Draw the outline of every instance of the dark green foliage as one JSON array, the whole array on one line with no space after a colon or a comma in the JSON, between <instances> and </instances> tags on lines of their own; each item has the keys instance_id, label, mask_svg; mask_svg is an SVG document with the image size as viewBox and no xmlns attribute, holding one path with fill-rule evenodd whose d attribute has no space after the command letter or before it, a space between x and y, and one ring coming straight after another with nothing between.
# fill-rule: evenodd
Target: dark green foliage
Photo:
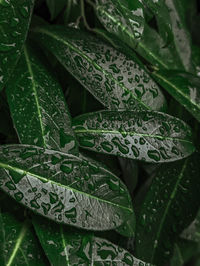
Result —
<instances>
[{"instance_id":1,"label":"dark green foliage","mask_svg":"<svg viewBox=\"0 0 200 266\"><path fill-rule=\"evenodd\" d=\"M69 266L98 266L102 265L127 266L198 266L200 259L200 178L199 131L200 113L200 40L197 30L200 25L197 1L192 0L191 5L185 0L31 0L0 0L0 159L0 266L36 265Z\"/></svg>"}]
</instances>

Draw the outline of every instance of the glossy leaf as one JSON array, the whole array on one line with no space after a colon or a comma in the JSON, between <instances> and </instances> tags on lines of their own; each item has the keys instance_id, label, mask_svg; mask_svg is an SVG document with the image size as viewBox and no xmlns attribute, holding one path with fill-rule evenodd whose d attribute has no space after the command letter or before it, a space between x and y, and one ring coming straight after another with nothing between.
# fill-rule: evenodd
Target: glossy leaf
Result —
<instances>
[{"instance_id":1,"label":"glossy leaf","mask_svg":"<svg viewBox=\"0 0 200 266\"><path fill-rule=\"evenodd\" d=\"M186 72L173 71L171 70L167 71L159 70L161 71L153 72L152 75L165 90L173 97L183 106L199 121L200 121L200 94L199 90L200 82L200 78L191 74Z\"/></svg>"},{"instance_id":2,"label":"glossy leaf","mask_svg":"<svg viewBox=\"0 0 200 266\"><path fill-rule=\"evenodd\" d=\"M195 218L189 226L185 229L184 230L181 234L181 237L185 239L190 240L195 242L200 243L200 210L199 210L196 217Z\"/></svg>"},{"instance_id":3,"label":"glossy leaf","mask_svg":"<svg viewBox=\"0 0 200 266\"><path fill-rule=\"evenodd\" d=\"M60 1L54 0L46 0L46 3L48 7L49 11L51 15L51 20L55 19L62 10L66 5L68 1L64 0L58 0Z\"/></svg>"},{"instance_id":4,"label":"glossy leaf","mask_svg":"<svg viewBox=\"0 0 200 266\"><path fill-rule=\"evenodd\" d=\"M2 266L19 265L25 266L26 265L36 265L40 266L47 265L43 258L41 254L40 246L38 245L38 241L31 227L30 221L26 220L24 222L20 221L12 214L7 212L2 212L0 209L0 252L0 263Z\"/></svg>"},{"instance_id":5,"label":"glossy leaf","mask_svg":"<svg viewBox=\"0 0 200 266\"><path fill-rule=\"evenodd\" d=\"M30 21L34 3L34 0L27 0L23 1L15 0L0 0L0 29L1 27L0 36L0 89L2 89L9 78L20 56L21 51L26 37L29 26Z\"/></svg>"},{"instance_id":6,"label":"glossy leaf","mask_svg":"<svg viewBox=\"0 0 200 266\"><path fill-rule=\"evenodd\" d=\"M175 46L185 70L189 72L194 72L194 68L191 61L192 51L192 46L191 48L192 43L191 36L188 31L186 25L184 17L184 10L181 5L182 5L180 1L174 0L166 0L165 2L167 7L169 11L170 21L172 29L172 31L174 39Z\"/></svg>"},{"instance_id":7,"label":"glossy leaf","mask_svg":"<svg viewBox=\"0 0 200 266\"><path fill-rule=\"evenodd\" d=\"M71 121L65 101L60 86L42 60L40 54L29 45L26 45L15 70L12 75L10 80L7 85L6 93L13 120L20 142L24 144L31 144L51 149L52 148L59 151L66 152L72 151L76 156L78 152L76 145L76 141L72 130L68 130L71 128Z\"/></svg>"},{"instance_id":8,"label":"glossy leaf","mask_svg":"<svg viewBox=\"0 0 200 266\"><path fill-rule=\"evenodd\" d=\"M136 46L138 41L141 39L143 33L144 27L144 16L141 2L138 0L134 1L118 0L96 0L96 11L98 16L105 27L109 32L115 33L123 39L130 43L134 46Z\"/></svg>"},{"instance_id":9,"label":"glossy leaf","mask_svg":"<svg viewBox=\"0 0 200 266\"><path fill-rule=\"evenodd\" d=\"M45 150L36 146L26 145L12 145L8 146L3 146L0 150L1 184L1 188L12 197L24 205L38 213L48 218L59 222L93 230L106 230L115 228L121 225L132 213L132 209L129 196L126 188L118 178L107 171L87 161L75 156L51 150Z\"/></svg>"},{"instance_id":10,"label":"glossy leaf","mask_svg":"<svg viewBox=\"0 0 200 266\"><path fill-rule=\"evenodd\" d=\"M97 99L107 108L115 110L126 109L130 110L141 109L150 109L157 110L162 109L165 104L164 98L159 88L146 72L134 61L105 43L89 34L82 31L70 28L66 29L60 26L56 26L52 27L47 27L35 28L34 31L35 38L40 39L40 43L48 50L51 51L64 67Z\"/></svg>"},{"instance_id":11,"label":"glossy leaf","mask_svg":"<svg viewBox=\"0 0 200 266\"><path fill-rule=\"evenodd\" d=\"M136 256L151 263L158 265L165 265L172 253L173 247L172 243L174 243L184 228L188 226L195 216L199 207L200 202L199 195L199 191L200 187L198 174L200 170L199 160L200 156L197 152L194 155L186 159L169 164L164 164L160 167L155 176L141 208L137 226L136 239Z\"/></svg>"},{"instance_id":12,"label":"glossy leaf","mask_svg":"<svg viewBox=\"0 0 200 266\"><path fill-rule=\"evenodd\" d=\"M100 111L79 116L73 120L73 127L80 145L81 147L103 153L106 153L134 159L142 160L150 162L167 162L181 159L191 154L194 150L190 128L182 121L178 119L163 113L147 111L136 111L138 112L124 111L119 112L111 111Z\"/></svg>"},{"instance_id":13,"label":"glossy leaf","mask_svg":"<svg viewBox=\"0 0 200 266\"><path fill-rule=\"evenodd\" d=\"M130 38L130 33L128 38L122 34L121 35L121 30L119 26L119 22L115 18L115 14L112 13L113 8L115 7L115 12L119 12L119 6L115 5L109 0L104 0L104 2L105 4L100 6L96 5L95 9L98 17L101 22L108 32L112 33L117 36L129 46L135 50L146 60L157 67L166 69L170 68L174 69L178 68L179 69L182 65L179 59L174 60L174 51L170 47L166 47L166 43L164 39L152 28L145 24L145 25L140 41L136 44ZM126 26L123 21L121 25L122 31L126 33ZM96 0L99 1L103 2L103 0ZM114 1L117 2L119 1Z\"/></svg>"},{"instance_id":14,"label":"glossy leaf","mask_svg":"<svg viewBox=\"0 0 200 266\"><path fill-rule=\"evenodd\" d=\"M37 231L37 233L42 243L42 244L46 246L47 254L51 261L53 265L65 265L69 266L74 265L120 265L121 263L124 265L139 266L141 265L146 266L150 266L150 264L145 263L138 259L137 259L127 251L120 247L108 241L108 240L97 237L90 233L86 233L81 231L75 231L71 228L63 227L62 228L60 233L59 230L58 225L51 226L50 222L48 221L44 224L42 224L41 229ZM46 235L43 234L44 230L46 230ZM58 258L58 254L61 255Z\"/></svg>"}]
</instances>

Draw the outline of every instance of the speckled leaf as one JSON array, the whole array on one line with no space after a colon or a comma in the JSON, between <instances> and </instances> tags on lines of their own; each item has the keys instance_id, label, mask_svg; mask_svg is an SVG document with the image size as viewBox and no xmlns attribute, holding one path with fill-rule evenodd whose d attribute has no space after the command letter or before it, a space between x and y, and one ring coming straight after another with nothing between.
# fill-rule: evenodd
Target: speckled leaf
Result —
<instances>
[{"instance_id":1,"label":"speckled leaf","mask_svg":"<svg viewBox=\"0 0 200 266\"><path fill-rule=\"evenodd\" d=\"M186 72L182 72L171 70L159 70L161 71L153 72L152 75L164 89L168 91L169 94L173 97L182 105L199 121L200 121L200 93L199 89L200 85L200 78L191 74Z\"/></svg>"},{"instance_id":2,"label":"speckled leaf","mask_svg":"<svg viewBox=\"0 0 200 266\"><path fill-rule=\"evenodd\" d=\"M166 0L165 3L169 11L170 21L171 26L172 30L172 35L173 33L175 47L183 65L185 70L189 72L193 72L195 71L191 61L192 51L192 46L191 48L192 43L190 33L189 33L184 20L184 10L181 5L181 1L173 0ZM168 21L165 22L168 23Z\"/></svg>"},{"instance_id":3,"label":"speckled leaf","mask_svg":"<svg viewBox=\"0 0 200 266\"><path fill-rule=\"evenodd\" d=\"M169 11L165 3L165 0L153 1L155 0L142 0L144 7L145 9L145 7L149 9L148 11L152 12L155 16L156 18L157 24L159 31L159 33L165 41L167 45L169 42L173 40L172 30Z\"/></svg>"},{"instance_id":4,"label":"speckled leaf","mask_svg":"<svg viewBox=\"0 0 200 266\"><path fill-rule=\"evenodd\" d=\"M51 20L55 19L62 10L66 5L68 1L69 0L46 0L46 3L48 7L49 11L51 15Z\"/></svg>"},{"instance_id":5,"label":"speckled leaf","mask_svg":"<svg viewBox=\"0 0 200 266\"><path fill-rule=\"evenodd\" d=\"M41 254L41 250L36 237L34 234L30 221L26 220L23 222L19 220L12 214L7 212L2 212L0 209L0 265L3 266L19 265L23 266L34 265L43 266L47 265L45 260L44 262Z\"/></svg>"},{"instance_id":6,"label":"speckled leaf","mask_svg":"<svg viewBox=\"0 0 200 266\"><path fill-rule=\"evenodd\" d=\"M198 210L200 202L199 194L200 186L199 179L200 163L199 165L200 155L196 153L184 160L183 160L168 164L162 164L154 177L149 191L148 191L140 211L139 219L137 224L136 239L136 254L139 258L156 265L165 265L171 255L172 255L173 247L172 243L174 243L183 229L189 225L194 218Z\"/></svg>"},{"instance_id":7,"label":"speckled leaf","mask_svg":"<svg viewBox=\"0 0 200 266\"><path fill-rule=\"evenodd\" d=\"M69 151L74 152L75 155L78 154L75 138L71 129L71 121L67 106L60 86L41 59L39 59L40 54L30 46L27 44L24 48L22 55L6 87L7 98L13 120L20 142L24 144L31 144L51 149L59 150L68 153Z\"/></svg>"},{"instance_id":8,"label":"speckled leaf","mask_svg":"<svg viewBox=\"0 0 200 266\"><path fill-rule=\"evenodd\" d=\"M194 152L194 147L192 143L192 136L191 129L183 121L163 113L148 111L101 111L85 114L73 119L73 127L80 145L81 147L103 153L106 153L119 156L151 162L168 162L184 158Z\"/></svg>"},{"instance_id":9,"label":"speckled leaf","mask_svg":"<svg viewBox=\"0 0 200 266\"><path fill-rule=\"evenodd\" d=\"M2 89L9 78L20 56L21 51L26 37L30 21L34 3L34 0L0 0L0 60L0 89Z\"/></svg>"},{"instance_id":10,"label":"speckled leaf","mask_svg":"<svg viewBox=\"0 0 200 266\"><path fill-rule=\"evenodd\" d=\"M84 266L93 265L97 266L112 265L150 266L150 264L145 263L137 259L127 251L120 247L108 241L108 240L97 237L92 234L79 231L75 231L71 228L63 227L61 233L59 230L58 225L51 226L49 221L41 226L41 230L38 230L37 233L43 245L47 247L48 252L47 254L51 261L53 265L64 265L68 266L77 265L82 265ZM46 231L46 235L42 234L45 229ZM54 228L56 229L54 232Z\"/></svg>"},{"instance_id":11,"label":"speckled leaf","mask_svg":"<svg viewBox=\"0 0 200 266\"><path fill-rule=\"evenodd\" d=\"M138 52L144 59L148 61L152 64L158 66L158 67L167 69L170 68L174 69L180 66L182 66L178 60L174 60L174 53L173 49L169 49L172 47L166 47L166 43L164 39L152 28L145 24L144 30L143 30L141 38L137 44L131 39L130 41L131 36L127 30L126 26L124 24L120 25L118 20L115 19L115 14L113 13L113 9L115 6L115 13L120 12L118 6L112 4L110 0L104 0L106 4L100 6L96 5L95 9L98 17L101 22L106 29L108 31L119 37L123 41L129 46ZM103 0L97 0L96 2L100 1L102 2ZM122 30L123 34L120 34ZM119 25L122 27L120 29Z\"/></svg>"},{"instance_id":12,"label":"speckled leaf","mask_svg":"<svg viewBox=\"0 0 200 266\"><path fill-rule=\"evenodd\" d=\"M133 1L119 0L96 0L96 9L97 15L105 27L108 31L116 34L124 40L132 44L132 46L136 46L141 37L143 33L144 27L144 16L141 2L138 0Z\"/></svg>"},{"instance_id":13,"label":"speckled leaf","mask_svg":"<svg viewBox=\"0 0 200 266\"><path fill-rule=\"evenodd\" d=\"M34 211L48 218L56 221L60 223L64 223L91 230L106 230L116 228L129 218L133 212L131 202L125 185L114 175L102 168L96 165L78 157L51 150L47 150L35 146L27 145L9 145L7 146L1 146L0 153L1 180L0 178L1 187L4 191L21 203Z\"/></svg>"},{"instance_id":14,"label":"speckled leaf","mask_svg":"<svg viewBox=\"0 0 200 266\"><path fill-rule=\"evenodd\" d=\"M200 243L200 210L199 210L196 217L195 218L189 226L185 229L184 230L181 234L181 237L185 239L190 240L195 242Z\"/></svg>"},{"instance_id":15,"label":"speckled leaf","mask_svg":"<svg viewBox=\"0 0 200 266\"><path fill-rule=\"evenodd\" d=\"M53 53L60 62L83 86L106 107L113 110L126 109L130 110L141 109L150 109L157 110L162 109L165 102L162 93L157 85L143 69L134 61L102 41L85 32L70 28L66 29L60 26L53 26L49 27L34 28L35 39L39 39L41 44L47 49Z\"/></svg>"}]
</instances>

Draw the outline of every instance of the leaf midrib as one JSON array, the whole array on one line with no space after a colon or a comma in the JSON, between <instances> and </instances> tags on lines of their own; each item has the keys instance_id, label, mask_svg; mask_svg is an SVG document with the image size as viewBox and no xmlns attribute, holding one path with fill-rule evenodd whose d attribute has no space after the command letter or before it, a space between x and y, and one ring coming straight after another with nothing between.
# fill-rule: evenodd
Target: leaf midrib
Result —
<instances>
[{"instance_id":1,"label":"leaf midrib","mask_svg":"<svg viewBox=\"0 0 200 266\"><path fill-rule=\"evenodd\" d=\"M134 211L130 208L112 202L104 199L98 198L96 196L88 194L82 191L80 191L67 185L64 185L56 182L50 179L45 178L38 175L17 167L15 167L11 165L3 163L0 160L0 167L7 170L12 170L18 173L25 175L29 175L33 177L37 178L43 182L51 182L52 184L56 184L56 185L80 194L86 195L88 198L92 198L98 201L106 203L125 210L131 213Z\"/></svg>"},{"instance_id":2,"label":"leaf midrib","mask_svg":"<svg viewBox=\"0 0 200 266\"><path fill-rule=\"evenodd\" d=\"M134 136L149 137L162 140L172 140L172 141L176 140L178 141L192 144L192 141L189 141L184 139L169 137L164 137L160 135L151 135L140 133L124 131L106 130L99 130L83 129L79 129L77 130L74 126L74 132L77 134L81 133L102 134L102 133L109 134L119 134L123 135L128 134L126 135Z\"/></svg>"},{"instance_id":3,"label":"leaf midrib","mask_svg":"<svg viewBox=\"0 0 200 266\"><path fill-rule=\"evenodd\" d=\"M164 211L161 220L160 218L160 223L158 227L158 229L155 235L154 239L158 241L159 237L160 238L163 225L165 222L168 212L169 209L175 196L179 185L182 179L183 176L184 178L184 173L186 166L187 168L188 159L186 159L180 172L180 174L178 178L176 183L175 184L174 188L170 195L169 200L166 207ZM154 256L158 245L157 244L155 248L153 248L152 255L150 261L153 262Z\"/></svg>"},{"instance_id":4,"label":"leaf midrib","mask_svg":"<svg viewBox=\"0 0 200 266\"><path fill-rule=\"evenodd\" d=\"M11 266L13 262L13 260L14 260L19 248L20 248L20 246L26 234L26 232L28 228L28 224L27 219L24 223L22 228L19 234L18 239L16 242L15 246L11 255L8 262L7 261L6 266Z\"/></svg>"},{"instance_id":5,"label":"leaf midrib","mask_svg":"<svg viewBox=\"0 0 200 266\"><path fill-rule=\"evenodd\" d=\"M131 94L132 97L138 102L146 109L151 110L151 108L141 101L133 94L131 90L127 88L119 82L114 78L113 77L111 73L104 69L90 58L84 54L74 46L68 41L64 40L57 36L45 29L41 28L37 28L33 30L36 32L39 32L45 34L62 43L66 45L76 52L79 55L85 59L94 66L95 66L95 68L102 72L105 76L108 76L111 80L125 91ZM55 57L60 61L59 57L58 56L54 54ZM105 103L101 101L104 106L105 104ZM98 100L100 101L99 98Z\"/></svg>"}]
</instances>

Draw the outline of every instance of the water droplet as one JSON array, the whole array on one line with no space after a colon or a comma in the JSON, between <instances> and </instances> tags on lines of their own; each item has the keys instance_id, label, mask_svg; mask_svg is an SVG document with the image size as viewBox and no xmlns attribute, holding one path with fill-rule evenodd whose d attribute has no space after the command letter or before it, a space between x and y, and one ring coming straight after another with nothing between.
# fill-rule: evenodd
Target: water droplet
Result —
<instances>
[{"instance_id":1,"label":"water droplet","mask_svg":"<svg viewBox=\"0 0 200 266\"><path fill-rule=\"evenodd\" d=\"M15 199L19 202L20 201L22 200L24 196L22 192L18 192L14 194Z\"/></svg>"},{"instance_id":2,"label":"water droplet","mask_svg":"<svg viewBox=\"0 0 200 266\"><path fill-rule=\"evenodd\" d=\"M40 207L41 206L37 203L36 199L34 199L30 201L31 207L36 208L34 209L39 209Z\"/></svg>"},{"instance_id":3,"label":"water droplet","mask_svg":"<svg viewBox=\"0 0 200 266\"><path fill-rule=\"evenodd\" d=\"M10 190L15 190L16 188L15 184L11 181L9 181L5 183L5 186Z\"/></svg>"},{"instance_id":4,"label":"water droplet","mask_svg":"<svg viewBox=\"0 0 200 266\"><path fill-rule=\"evenodd\" d=\"M54 155L53 154L51 163L54 165L55 165L60 162L61 162L63 158L59 155Z\"/></svg>"},{"instance_id":5,"label":"water droplet","mask_svg":"<svg viewBox=\"0 0 200 266\"><path fill-rule=\"evenodd\" d=\"M83 136L79 138L79 144L84 147L94 147L95 145L95 138L91 136Z\"/></svg>"},{"instance_id":6,"label":"water droplet","mask_svg":"<svg viewBox=\"0 0 200 266\"><path fill-rule=\"evenodd\" d=\"M160 153L158 151L154 150L148 150L147 154L149 157L150 158L154 160L155 161L160 161Z\"/></svg>"},{"instance_id":7,"label":"water droplet","mask_svg":"<svg viewBox=\"0 0 200 266\"><path fill-rule=\"evenodd\" d=\"M50 203L53 204L57 202L58 200L58 195L52 192L50 192L49 195L50 199Z\"/></svg>"},{"instance_id":8,"label":"water droplet","mask_svg":"<svg viewBox=\"0 0 200 266\"><path fill-rule=\"evenodd\" d=\"M19 19L14 17L12 17L10 23L11 28L12 27L16 27L19 23Z\"/></svg>"},{"instance_id":9,"label":"water droplet","mask_svg":"<svg viewBox=\"0 0 200 266\"><path fill-rule=\"evenodd\" d=\"M28 6L24 5L20 7L20 12L23 17L26 18L29 16L29 10Z\"/></svg>"},{"instance_id":10,"label":"water droplet","mask_svg":"<svg viewBox=\"0 0 200 266\"><path fill-rule=\"evenodd\" d=\"M113 150L113 146L108 142L104 141L106 142L102 142L101 145L104 150L109 153Z\"/></svg>"},{"instance_id":11,"label":"water droplet","mask_svg":"<svg viewBox=\"0 0 200 266\"><path fill-rule=\"evenodd\" d=\"M129 148L125 145L123 145L117 137L115 137L112 139L112 143L116 146L117 146L120 152L124 154L127 154L129 152Z\"/></svg>"},{"instance_id":12,"label":"water droplet","mask_svg":"<svg viewBox=\"0 0 200 266\"><path fill-rule=\"evenodd\" d=\"M47 203L43 202L42 203L41 205L44 213L46 215L47 215L49 210L50 210L51 205Z\"/></svg>"},{"instance_id":13,"label":"water droplet","mask_svg":"<svg viewBox=\"0 0 200 266\"><path fill-rule=\"evenodd\" d=\"M73 170L73 163L69 161L64 161L60 167L60 170L65 173L68 174L70 174Z\"/></svg>"},{"instance_id":14,"label":"water droplet","mask_svg":"<svg viewBox=\"0 0 200 266\"><path fill-rule=\"evenodd\" d=\"M108 184L110 189L114 191L118 191L119 189L120 181L117 179L111 179L113 178L109 179Z\"/></svg>"},{"instance_id":15,"label":"water droplet","mask_svg":"<svg viewBox=\"0 0 200 266\"><path fill-rule=\"evenodd\" d=\"M140 153L138 149L135 145L132 145L131 150L132 148L133 153L136 158L138 157Z\"/></svg>"},{"instance_id":16,"label":"water droplet","mask_svg":"<svg viewBox=\"0 0 200 266\"><path fill-rule=\"evenodd\" d=\"M0 52L6 52L11 50L17 45L15 43L9 44L0 43Z\"/></svg>"},{"instance_id":17,"label":"water droplet","mask_svg":"<svg viewBox=\"0 0 200 266\"><path fill-rule=\"evenodd\" d=\"M74 208L69 209L71 210L65 211L65 214L66 218L70 219L71 218L76 218L77 215L76 208L72 207Z\"/></svg>"},{"instance_id":18,"label":"water droplet","mask_svg":"<svg viewBox=\"0 0 200 266\"><path fill-rule=\"evenodd\" d=\"M59 132L60 138L60 147L63 148L67 148L67 150L72 150L75 146L75 141L74 137L65 133L63 128L61 128Z\"/></svg>"},{"instance_id":19,"label":"water droplet","mask_svg":"<svg viewBox=\"0 0 200 266\"><path fill-rule=\"evenodd\" d=\"M54 207L53 208L51 211L52 215L53 214L58 212L59 213L61 213L64 208L64 206L62 202L60 200L57 205Z\"/></svg>"},{"instance_id":20,"label":"water droplet","mask_svg":"<svg viewBox=\"0 0 200 266\"><path fill-rule=\"evenodd\" d=\"M18 184L25 175L24 173L19 173L15 171L11 170L9 170L9 173L11 177L15 184Z\"/></svg>"}]
</instances>

